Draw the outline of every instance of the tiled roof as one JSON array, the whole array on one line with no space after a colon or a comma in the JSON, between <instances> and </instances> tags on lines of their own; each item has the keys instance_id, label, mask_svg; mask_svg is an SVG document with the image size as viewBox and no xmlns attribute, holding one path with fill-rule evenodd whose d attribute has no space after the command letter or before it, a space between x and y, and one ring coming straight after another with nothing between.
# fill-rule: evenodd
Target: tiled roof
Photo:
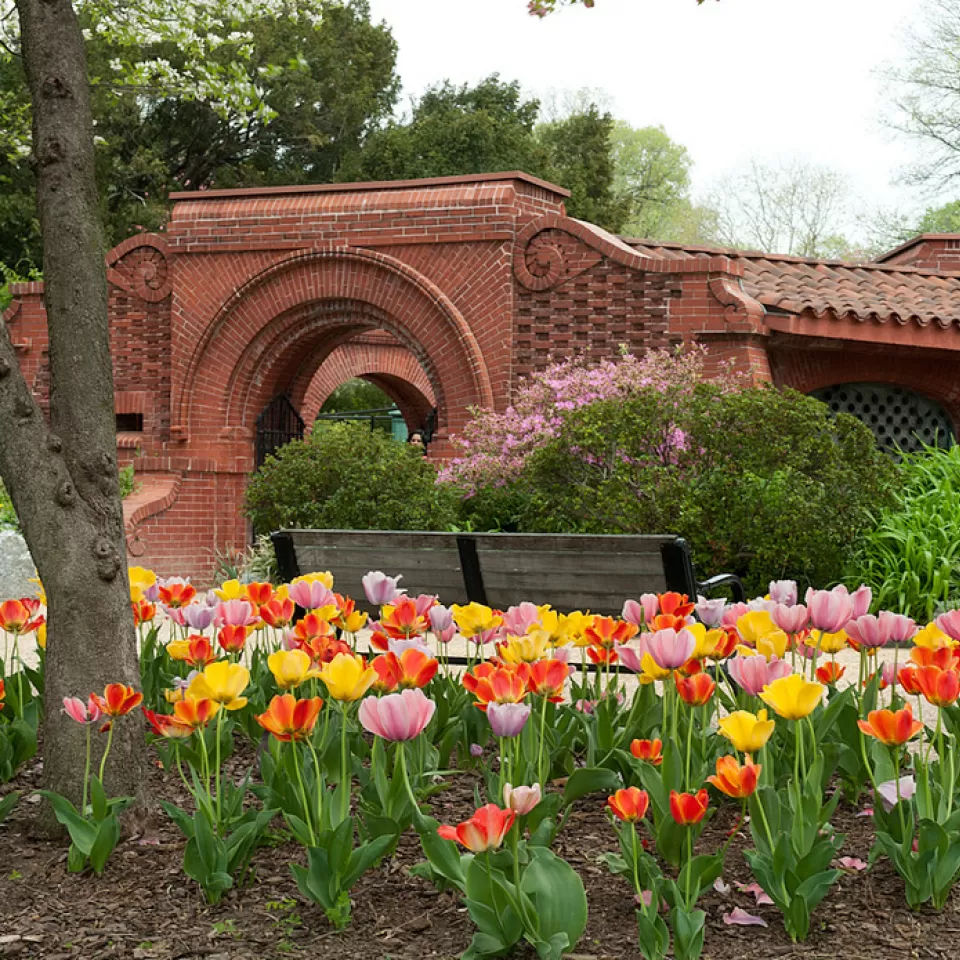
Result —
<instances>
[{"instance_id":1,"label":"tiled roof","mask_svg":"<svg viewBox=\"0 0 960 960\"><path fill-rule=\"evenodd\" d=\"M942 328L960 327L960 274L879 263L860 264L723 248L626 239L627 243L640 253L655 258L678 259L724 255L743 264L745 291L764 305L768 311L795 314L809 311L819 317L829 314L879 322L895 321L904 324L912 321L922 326L937 324Z\"/></svg>"}]
</instances>

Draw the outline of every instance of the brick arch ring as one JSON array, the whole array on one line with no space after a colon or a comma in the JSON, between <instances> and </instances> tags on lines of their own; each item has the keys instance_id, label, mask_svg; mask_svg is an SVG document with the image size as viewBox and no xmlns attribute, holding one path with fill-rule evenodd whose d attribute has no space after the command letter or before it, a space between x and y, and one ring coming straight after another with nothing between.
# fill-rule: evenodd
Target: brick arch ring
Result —
<instances>
[{"instance_id":1,"label":"brick arch ring","mask_svg":"<svg viewBox=\"0 0 960 960\"><path fill-rule=\"evenodd\" d=\"M222 426L228 426L227 412L230 407L230 387L250 342L279 316L333 300L344 300L367 305L391 319L395 334L415 348L437 379L436 392L449 407L464 411L470 406L493 406L493 393L489 375L474 332L454 304L433 282L399 260L375 251L341 247L331 247L300 253L272 265L247 280L221 306L192 351L174 408L181 434L198 425L195 420L217 411Z\"/></svg>"}]
</instances>

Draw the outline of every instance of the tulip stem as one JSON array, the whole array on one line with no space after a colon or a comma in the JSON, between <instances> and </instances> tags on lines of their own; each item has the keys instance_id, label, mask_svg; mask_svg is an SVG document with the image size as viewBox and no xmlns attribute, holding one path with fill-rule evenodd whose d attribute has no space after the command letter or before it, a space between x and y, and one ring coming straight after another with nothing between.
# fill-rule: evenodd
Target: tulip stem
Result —
<instances>
[{"instance_id":1,"label":"tulip stem","mask_svg":"<svg viewBox=\"0 0 960 960\"><path fill-rule=\"evenodd\" d=\"M545 732L548 699L545 694L542 698L542 706L540 722L538 751L537 768L538 781L543 789L545 785L545 775L543 767Z\"/></svg>"},{"instance_id":2,"label":"tulip stem","mask_svg":"<svg viewBox=\"0 0 960 960\"><path fill-rule=\"evenodd\" d=\"M85 818L87 801L91 761L91 734L89 722L86 727L86 755L82 795L81 816Z\"/></svg>"},{"instance_id":3,"label":"tulip stem","mask_svg":"<svg viewBox=\"0 0 960 960\"><path fill-rule=\"evenodd\" d=\"M406 791L412 805L415 818L419 812L419 805L409 779L406 762L405 753L405 743L401 741L397 743L398 756L397 754L397 760Z\"/></svg>"},{"instance_id":4,"label":"tulip stem","mask_svg":"<svg viewBox=\"0 0 960 960\"><path fill-rule=\"evenodd\" d=\"M221 826L222 811L221 792L221 733L224 708L221 708L217 713L215 757L216 771L216 822L219 833Z\"/></svg>"},{"instance_id":5,"label":"tulip stem","mask_svg":"<svg viewBox=\"0 0 960 960\"><path fill-rule=\"evenodd\" d=\"M101 761L99 772L99 779L102 786L103 784L106 762L111 749L114 729L115 718L111 720L109 728L107 742Z\"/></svg>"},{"instance_id":6,"label":"tulip stem","mask_svg":"<svg viewBox=\"0 0 960 960\"><path fill-rule=\"evenodd\" d=\"M22 720L24 713L22 683L23 673L19 652L19 641L20 635L19 631L14 631L13 636L13 657L10 664L17 668L17 699L16 714Z\"/></svg>"},{"instance_id":7,"label":"tulip stem","mask_svg":"<svg viewBox=\"0 0 960 960\"><path fill-rule=\"evenodd\" d=\"M685 789L691 790L691 760L694 722L694 709L688 711L688 727L686 745L685 770Z\"/></svg>"},{"instance_id":8,"label":"tulip stem","mask_svg":"<svg viewBox=\"0 0 960 960\"><path fill-rule=\"evenodd\" d=\"M632 846L632 863L633 883L637 896L640 897L642 903L642 891L640 887L638 873L638 858L639 856L637 846L637 832L635 823L630 823L629 826L631 832Z\"/></svg>"},{"instance_id":9,"label":"tulip stem","mask_svg":"<svg viewBox=\"0 0 960 960\"><path fill-rule=\"evenodd\" d=\"M687 858L685 865L687 872L685 887L685 894L686 910L690 911L693 906L690 901L691 892L690 887L692 872L690 866L693 856L693 831L691 827L686 826Z\"/></svg>"},{"instance_id":10,"label":"tulip stem","mask_svg":"<svg viewBox=\"0 0 960 960\"><path fill-rule=\"evenodd\" d=\"M319 759L310 736L306 740L313 759L314 769L315 786L317 798L316 811L316 824L318 832L322 832L322 813L324 786Z\"/></svg>"},{"instance_id":11,"label":"tulip stem","mask_svg":"<svg viewBox=\"0 0 960 960\"><path fill-rule=\"evenodd\" d=\"M341 702L341 780L340 784L341 792L341 822L348 818L350 810L350 782L351 778L348 773L348 727L347 708L345 702Z\"/></svg>"},{"instance_id":12,"label":"tulip stem","mask_svg":"<svg viewBox=\"0 0 960 960\"><path fill-rule=\"evenodd\" d=\"M299 787L305 821L312 846L316 846L316 835L313 828L311 815L299 761L299 750L296 741L292 741L291 746L293 753L293 762Z\"/></svg>"},{"instance_id":13,"label":"tulip stem","mask_svg":"<svg viewBox=\"0 0 960 960\"><path fill-rule=\"evenodd\" d=\"M897 803L901 827L901 840L904 840L906 836L906 825L902 802L900 782L900 750L895 746L893 750L894 754L895 775L894 777Z\"/></svg>"}]
</instances>

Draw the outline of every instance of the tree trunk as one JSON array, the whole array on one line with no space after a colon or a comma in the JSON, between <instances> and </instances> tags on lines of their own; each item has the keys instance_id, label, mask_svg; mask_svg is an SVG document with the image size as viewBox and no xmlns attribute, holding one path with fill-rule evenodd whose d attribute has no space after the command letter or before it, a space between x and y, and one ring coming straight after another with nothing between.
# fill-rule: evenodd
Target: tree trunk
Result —
<instances>
[{"instance_id":1,"label":"tree trunk","mask_svg":"<svg viewBox=\"0 0 960 960\"><path fill-rule=\"evenodd\" d=\"M0 324L0 475L9 491L49 601L44 734L44 771L47 786L78 799L84 764L84 730L61 712L64 696L86 697L113 681L139 686L139 671L128 584L122 509L117 474L113 377L110 352L103 236L95 182L92 114L82 33L70 0L16 0L20 21L23 55L33 105L33 144L39 216L42 231L50 371L50 416L47 424L20 371L4 324ZM141 789L143 768L142 725L136 716L117 721L107 789L114 793L134 794Z\"/></svg>"}]
</instances>

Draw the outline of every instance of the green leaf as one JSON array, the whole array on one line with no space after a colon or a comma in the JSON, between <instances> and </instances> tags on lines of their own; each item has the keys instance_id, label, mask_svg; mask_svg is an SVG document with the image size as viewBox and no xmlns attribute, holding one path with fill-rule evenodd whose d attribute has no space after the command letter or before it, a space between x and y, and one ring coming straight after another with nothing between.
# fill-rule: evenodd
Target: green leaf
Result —
<instances>
[{"instance_id":1,"label":"green leaf","mask_svg":"<svg viewBox=\"0 0 960 960\"><path fill-rule=\"evenodd\" d=\"M384 835L356 848L350 856L346 870L341 880L342 887L349 891L359 878L375 863L383 856L392 844L394 839L393 835Z\"/></svg>"},{"instance_id":2,"label":"green leaf","mask_svg":"<svg viewBox=\"0 0 960 960\"><path fill-rule=\"evenodd\" d=\"M115 848L120 838L120 824L116 816L110 814L100 821L97 828L96 837L89 854L90 863L97 875L101 875L108 859Z\"/></svg>"},{"instance_id":3,"label":"green leaf","mask_svg":"<svg viewBox=\"0 0 960 960\"><path fill-rule=\"evenodd\" d=\"M565 935L567 949L573 949L582 935L587 923L587 899L582 881L569 865L546 848L531 848L531 854L533 858L523 873L520 885L521 891L529 896L535 905L539 924L539 939L552 942L559 933Z\"/></svg>"},{"instance_id":4,"label":"green leaf","mask_svg":"<svg viewBox=\"0 0 960 960\"><path fill-rule=\"evenodd\" d=\"M99 822L106 818L108 810L107 798L103 786L98 777L92 776L90 780L90 793L91 805L94 819ZM87 811L83 811L84 815Z\"/></svg>"},{"instance_id":5,"label":"green leaf","mask_svg":"<svg viewBox=\"0 0 960 960\"><path fill-rule=\"evenodd\" d=\"M622 782L616 773L608 769L595 767L578 769L570 776L564 789L563 802L565 806L569 806L578 799L591 793L602 792L611 793L622 786Z\"/></svg>"},{"instance_id":6,"label":"green leaf","mask_svg":"<svg viewBox=\"0 0 960 960\"><path fill-rule=\"evenodd\" d=\"M96 838L96 827L84 819L68 799L53 791L41 790L37 792L51 803L57 820L66 828L74 844L86 858L89 855Z\"/></svg>"},{"instance_id":7,"label":"green leaf","mask_svg":"<svg viewBox=\"0 0 960 960\"><path fill-rule=\"evenodd\" d=\"M4 821L16 805L21 795L17 792L12 792L0 799L0 824Z\"/></svg>"}]
</instances>

